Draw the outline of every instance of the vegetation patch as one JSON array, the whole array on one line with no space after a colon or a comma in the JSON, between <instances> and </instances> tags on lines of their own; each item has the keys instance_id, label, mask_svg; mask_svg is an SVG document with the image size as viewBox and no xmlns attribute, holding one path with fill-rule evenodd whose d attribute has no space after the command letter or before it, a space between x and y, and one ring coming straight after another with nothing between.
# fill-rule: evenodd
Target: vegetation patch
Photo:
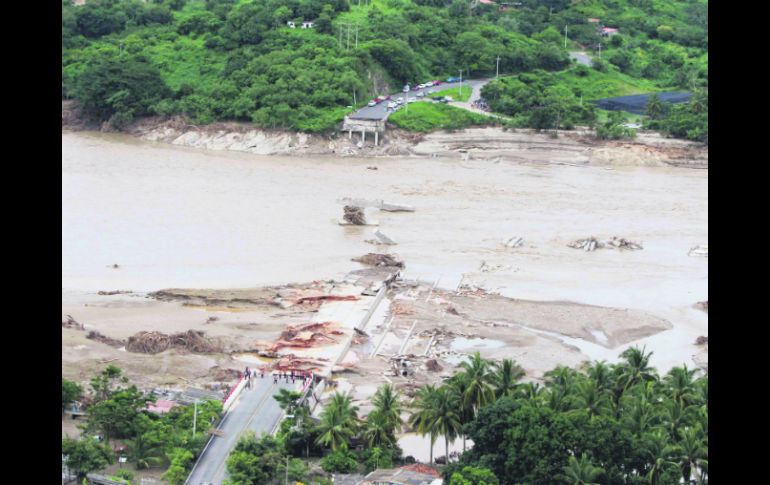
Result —
<instances>
[{"instance_id":1,"label":"vegetation patch","mask_svg":"<svg viewBox=\"0 0 770 485\"><path fill-rule=\"evenodd\" d=\"M390 116L389 121L398 127L411 131L420 132L427 132L439 129L456 130L467 128L473 126L493 125L498 123L496 119L444 104L428 102L417 102L409 105L408 110L404 107Z\"/></svg>"}]
</instances>

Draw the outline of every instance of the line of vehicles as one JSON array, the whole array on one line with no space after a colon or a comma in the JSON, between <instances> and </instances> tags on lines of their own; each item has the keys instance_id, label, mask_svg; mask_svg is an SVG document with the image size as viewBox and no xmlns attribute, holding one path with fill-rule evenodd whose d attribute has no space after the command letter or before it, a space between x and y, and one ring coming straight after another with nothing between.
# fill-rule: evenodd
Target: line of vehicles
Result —
<instances>
[{"instance_id":1,"label":"line of vehicles","mask_svg":"<svg viewBox=\"0 0 770 485\"><path fill-rule=\"evenodd\" d=\"M459 82L461 78L449 77L445 81L437 80L430 81L412 86L408 84L403 87L402 91L404 96L400 96L394 99L389 95L379 96L371 100L368 104L369 107L373 107L387 101L386 109L396 110L400 106L406 103L416 102L418 98L423 98L426 94L430 95L436 92L430 89L426 92L422 91L426 88L430 88L445 83L450 83ZM444 102L452 101L451 97L446 97L440 100ZM412 91L419 91L413 96L407 95Z\"/></svg>"}]
</instances>

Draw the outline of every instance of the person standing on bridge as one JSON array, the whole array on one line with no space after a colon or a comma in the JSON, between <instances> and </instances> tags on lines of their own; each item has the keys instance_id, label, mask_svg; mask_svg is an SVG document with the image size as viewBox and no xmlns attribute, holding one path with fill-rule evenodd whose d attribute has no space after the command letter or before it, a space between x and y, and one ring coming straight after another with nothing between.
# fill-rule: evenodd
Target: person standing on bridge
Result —
<instances>
[{"instance_id":1,"label":"person standing on bridge","mask_svg":"<svg viewBox=\"0 0 770 485\"><path fill-rule=\"evenodd\" d=\"M250 370L247 365L244 374L244 378L246 387L250 389Z\"/></svg>"}]
</instances>

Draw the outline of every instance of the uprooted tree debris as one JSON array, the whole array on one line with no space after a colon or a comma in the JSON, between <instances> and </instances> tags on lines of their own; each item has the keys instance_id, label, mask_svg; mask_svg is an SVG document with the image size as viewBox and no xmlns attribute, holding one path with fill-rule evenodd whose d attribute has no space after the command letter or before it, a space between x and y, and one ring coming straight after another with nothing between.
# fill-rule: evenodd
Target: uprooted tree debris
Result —
<instances>
[{"instance_id":1,"label":"uprooted tree debris","mask_svg":"<svg viewBox=\"0 0 770 485\"><path fill-rule=\"evenodd\" d=\"M67 319L62 321L62 327L64 328L68 328L80 330L85 330L85 329L84 325L77 321L70 315L66 315Z\"/></svg>"},{"instance_id":2,"label":"uprooted tree debris","mask_svg":"<svg viewBox=\"0 0 770 485\"><path fill-rule=\"evenodd\" d=\"M603 243L593 236L585 239L580 239L568 244L569 247L586 251L592 251L606 247L612 249L612 248L636 250L643 249L641 244L622 238L615 237Z\"/></svg>"},{"instance_id":3,"label":"uprooted tree debris","mask_svg":"<svg viewBox=\"0 0 770 485\"><path fill-rule=\"evenodd\" d=\"M405 267L405 263L396 255L373 253L367 253L365 256L350 259L353 261L373 266L389 266L403 268Z\"/></svg>"},{"instance_id":4,"label":"uprooted tree debris","mask_svg":"<svg viewBox=\"0 0 770 485\"><path fill-rule=\"evenodd\" d=\"M708 313L708 302L707 300L705 301L697 302L696 304L696 308L698 308Z\"/></svg>"},{"instance_id":5,"label":"uprooted tree debris","mask_svg":"<svg viewBox=\"0 0 770 485\"><path fill-rule=\"evenodd\" d=\"M359 207L354 206L346 205L343 210L344 210L343 220L351 224L358 225L365 225L366 223L365 214L363 209Z\"/></svg>"},{"instance_id":6,"label":"uprooted tree debris","mask_svg":"<svg viewBox=\"0 0 770 485\"><path fill-rule=\"evenodd\" d=\"M308 348L318 346L327 343L336 343L337 339L333 336L345 335L343 331L331 328L332 322L321 322L295 326L291 326L282 332L277 342L270 346L267 350L270 352L275 352L284 348Z\"/></svg>"},{"instance_id":7,"label":"uprooted tree debris","mask_svg":"<svg viewBox=\"0 0 770 485\"><path fill-rule=\"evenodd\" d=\"M104 344L117 348L125 346L125 341L121 340L114 339L106 336L97 331L90 331L86 336L86 338L97 341Z\"/></svg>"},{"instance_id":8,"label":"uprooted tree debris","mask_svg":"<svg viewBox=\"0 0 770 485\"><path fill-rule=\"evenodd\" d=\"M125 349L130 352L154 354L162 352L172 347L186 349L192 352L201 353L210 353L220 351L220 346L205 336L205 332L192 330L169 335L159 332L140 332L129 338Z\"/></svg>"},{"instance_id":9,"label":"uprooted tree debris","mask_svg":"<svg viewBox=\"0 0 770 485\"><path fill-rule=\"evenodd\" d=\"M695 344L698 345L704 345L708 343L708 337L704 336L699 336L696 340Z\"/></svg>"}]
</instances>

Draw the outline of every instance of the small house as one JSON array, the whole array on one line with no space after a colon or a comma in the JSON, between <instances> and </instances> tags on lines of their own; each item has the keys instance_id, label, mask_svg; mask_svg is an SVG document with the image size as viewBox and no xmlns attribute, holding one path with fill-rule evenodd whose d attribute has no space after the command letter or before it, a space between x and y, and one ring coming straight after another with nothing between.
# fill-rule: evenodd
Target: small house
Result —
<instances>
[{"instance_id":1,"label":"small house","mask_svg":"<svg viewBox=\"0 0 770 485\"><path fill-rule=\"evenodd\" d=\"M418 464L414 464L394 469L378 469L367 475L360 485L440 485L444 482L441 478L441 473L434 468L426 465Z\"/></svg>"},{"instance_id":2,"label":"small house","mask_svg":"<svg viewBox=\"0 0 770 485\"><path fill-rule=\"evenodd\" d=\"M604 37L611 37L618 34L620 30L616 28L604 27L600 29L600 35Z\"/></svg>"},{"instance_id":3,"label":"small house","mask_svg":"<svg viewBox=\"0 0 770 485\"><path fill-rule=\"evenodd\" d=\"M292 28L296 28L296 26L295 22L291 21L288 21L287 24L288 27L294 29Z\"/></svg>"},{"instance_id":4,"label":"small house","mask_svg":"<svg viewBox=\"0 0 770 485\"><path fill-rule=\"evenodd\" d=\"M598 18L589 18L586 20L590 23L598 24L600 23L600 19Z\"/></svg>"},{"instance_id":5,"label":"small house","mask_svg":"<svg viewBox=\"0 0 770 485\"><path fill-rule=\"evenodd\" d=\"M304 21L302 24L302 29L306 29L313 28L314 24L314 22L310 21Z\"/></svg>"}]
</instances>

